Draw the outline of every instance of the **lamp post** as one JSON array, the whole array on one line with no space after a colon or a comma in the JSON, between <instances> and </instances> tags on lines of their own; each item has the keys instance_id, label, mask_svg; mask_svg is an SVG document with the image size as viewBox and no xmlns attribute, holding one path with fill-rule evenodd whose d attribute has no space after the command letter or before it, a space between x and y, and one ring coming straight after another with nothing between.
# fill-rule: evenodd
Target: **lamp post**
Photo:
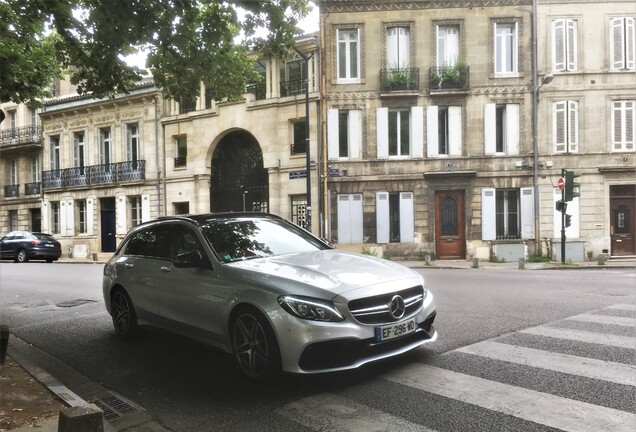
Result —
<instances>
[{"instance_id":1,"label":"lamp post","mask_svg":"<svg viewBox=\"0 0 636 432\"><path fill-rule=\"evenodd\" d=\"M305 61L307 76L305 82L305 129L306 137L305 139L306 147L306 208L305 229L311 232L312 225L311 220L311 173L310 144L310 132L309 109L309 60L312 58L313 54L308 56L296 47L295 50L300 57Z\"/></svg>"}]
</instances>

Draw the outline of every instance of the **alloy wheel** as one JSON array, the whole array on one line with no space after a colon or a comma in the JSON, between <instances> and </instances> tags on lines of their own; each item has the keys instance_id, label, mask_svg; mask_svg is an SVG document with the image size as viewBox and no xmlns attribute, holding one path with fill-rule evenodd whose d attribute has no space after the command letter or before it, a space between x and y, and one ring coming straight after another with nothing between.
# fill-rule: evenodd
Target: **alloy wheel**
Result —
<instances>
[{"instance_id":1,"label":"alloy wheel","mask_svg":"<svg viewBox=\"0 0 636 432\"><path fill-rule=\"evenodd\" d=\"M123 337L128 337L132 332L136 324L136 318L134 310L128 297L123 291L118 291L113 294L112 303L112 318L115 329L118 334Z\"/></svg>"},{"instance_id":2,"label":"alloy wheel","mask_svg":"<svg viewBox=\"0 0 636 432\"><path fill-rule=\"evenodd\" d=\"M248 313L239 316L234 323L233 330L233 347L238 365L243 373L251 378L259 378L265 374L268 370L268 364L270 347L268 341L267 335L265 330L257 318Z\"/></svg>"},{"instance_id":3,"label":"alloy wheel","mask_svg":"<svg viewBox=\"0 0 636 432\"><path fill-rule=\"evenodd\" d=\"M23 263L28 261L28 257L27 253L24 249L20 249L17 254L16 259L17 262Z\"/></svg>"}]
</instances>

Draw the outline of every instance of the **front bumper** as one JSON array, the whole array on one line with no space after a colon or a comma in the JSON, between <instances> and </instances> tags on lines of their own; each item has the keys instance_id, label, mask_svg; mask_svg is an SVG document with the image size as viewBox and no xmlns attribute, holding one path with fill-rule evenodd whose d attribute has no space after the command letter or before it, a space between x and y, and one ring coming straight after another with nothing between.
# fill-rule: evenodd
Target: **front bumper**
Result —
<instances>
[{"instance_id":1,"label":"front bumper","mask_svg":"<svg viewBox=\"0 0 636 432\"><path fill-rule=\"evenodd\" d=\"M278 338L283 368L286 372L306 374L330 372L354 369L368 363L399 355L437 339L437 333L433 325L436 313L436 309L432 293L428 292L421 309L411 316L417 317L418 327L414 333L384 342L376 342L374 330L376 325L362 324L349 319L342 322L326 323L309 321L295 318L285 312L286 315L276 314L270 318Z\"/></svg>"}]
</instances>

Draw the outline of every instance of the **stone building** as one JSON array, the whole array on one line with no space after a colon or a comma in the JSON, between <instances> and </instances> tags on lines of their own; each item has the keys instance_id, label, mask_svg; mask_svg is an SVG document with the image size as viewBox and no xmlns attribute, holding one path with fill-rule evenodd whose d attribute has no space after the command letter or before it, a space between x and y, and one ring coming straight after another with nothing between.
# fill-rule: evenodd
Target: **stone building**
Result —
<instances>
[{"instance_id":1,"label":"stone building","mask_svg":"<svg viewBox=\"0 0 636 432\"><path fill-rule=\"evenodd\" d=\"M537 6L530 0L460 1L363 1L319 0L325 67L326 158L325 219L333 239L352 248L377 250L390 255L433 255L439 258L503 258L511 261L541 252L557 256L562 214L555 211L556 187L563 168L581 171L581 196L567 205L573 224L566 229L569 259L582 259L602 253L634 254L634 244L623 248L634 235L634 149L633 138L634 100L634 7L630 1L539 1ZM613 239L618 231L625 237Z\"/></svg>"}]
</instances>

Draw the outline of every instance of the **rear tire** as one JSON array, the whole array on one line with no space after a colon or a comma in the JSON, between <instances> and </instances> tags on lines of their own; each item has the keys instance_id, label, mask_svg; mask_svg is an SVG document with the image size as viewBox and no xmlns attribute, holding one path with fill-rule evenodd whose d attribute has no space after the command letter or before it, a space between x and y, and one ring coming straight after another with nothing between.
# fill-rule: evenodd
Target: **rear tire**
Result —
<instances>
[{"instance_id":1,"label":"rear tire","mask_svg":"<svg viewBox=\"0 0 636 432\"><path fill-rule=\"evenodd\" d=\"M119 289L111 295L111 312L113 324L118 335L124 339L128 339L132 337L136 331L137 327L137 317L132 302L126 292L122 289Z\"/></svg>"},{"instance_id":2,"label":"rear tire","mask_svg":"<svg viewBox=\"0 0 636 432\"><path fill-rule=\"evenodd\" d=\"M273 330L263 315L252 307L242 309L235 315L231 323L231 331L232 345L235 361L241 373L250 380L264 382L271 381L281 373L281 361L279 347Z\"/></svg>"},{"instance_id":3,"label":"rear tire","mask_svg":"<svg viewBox=\"0 0 636 432\"><path fill-rule=\"evenodd\" d=\"M28 255L25 249L20 249L17 254L15 260L15 262L22 263L28 262L29 258L28 259Z\"/></svg>"}]
</instances>

